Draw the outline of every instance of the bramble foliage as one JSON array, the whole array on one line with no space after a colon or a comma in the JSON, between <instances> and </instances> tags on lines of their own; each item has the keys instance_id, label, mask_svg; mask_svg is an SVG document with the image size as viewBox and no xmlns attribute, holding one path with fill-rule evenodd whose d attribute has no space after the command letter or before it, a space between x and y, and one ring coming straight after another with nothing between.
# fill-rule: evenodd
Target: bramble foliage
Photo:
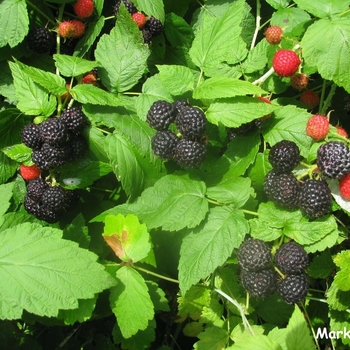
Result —
<instances>
[{"instance_id":1,"label":"bramble foliage","mask_svg":"<svg viewBox=\"0 0 350 350\"><path fill-rule=\"evenodd\" d=\"M148 18L144 28L139 28L129 13L130 1L121 1L116 12L116 0L94 0L93 15L83 19L85 34L80 38L61 38L57 30L60 22L76 19L73 9L74 0L47 0L43 1L3 0L0 4L0 255L0 337L3 348L64 349L151 349L244 350L347 349L350 341L346 336L335 337L338 331L350 330L349 304L350 298L349 200L343 198L339 190L339 179L330 179L317 168L318 148L329 141L339 141L349 147L349 139L336 133L338 124L350 131L350 9L350 1L268 0L203 1L134 0L133 5ZM83 133L86 151L81 157L39 174L50 185L67 189L72 203L59 222L49 223L28 213L27 182L19 173L20 164L33 165L32 150L24 144L21 135L24 126L31 123L39 125L50 117L59 117L69 107L81 107L89 122ZM305 299L289 306L275 293L265 298L253 297L243 288L237 256L238 247L250 237L266 242L273 256L284 242L295 241L304 248L311 262L306 270L309 288ZM206 119L204 136L191 141L205 146L206 158L197 168L182 167L173 159L163 161L152 152L152 139L156 132L147 122L147 113L155 101L186 102L204 113ZM296 197L297 209L285 209L267 198L264 188L266 175L273 169L268 157L272 146L283 140L293 141L300 152L300 162L290 173L301 187L308 179L324 181L332 193L332 205L327 215L307 217ZM297 73L307 74L305 90L311 90L319 96L319 105L311 108L300 101L301 90L292 87L290 77L277 76L271 62L279 49L293 50L301 60ZM317 142L306 134L306 122L316 113L326 116L331 123L326 139ZM52 50L38 53L30 49L32 28L47 28L55 40ZM282 27L282 41L274 46L267 42L264 33L269 25ZM177 129L175 116L169 128L180 139L187 139ZM271 263L278 276L278 282L287 277ZM307 206L321 201L317 193ZM350 159L339 160L347 171ZM319 338L318 329L328 331ZM32 211L38 203L30 203Z\"/></svg>"}]
</instances>

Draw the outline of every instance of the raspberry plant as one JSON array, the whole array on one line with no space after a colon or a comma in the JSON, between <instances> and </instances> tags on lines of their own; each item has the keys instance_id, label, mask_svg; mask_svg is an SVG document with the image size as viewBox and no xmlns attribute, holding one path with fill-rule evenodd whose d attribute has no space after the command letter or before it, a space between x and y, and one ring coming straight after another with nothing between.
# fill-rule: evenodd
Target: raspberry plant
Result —
<instances>
[{"instance_id":1,"label":"raspberry plant","mask_svg":"<svg viewBox=\"0 0 350 350\"><path fill-rule=\"evenodd\" d=\"M93 11L78 20L74 8L75 0L24 1L4 0L0 3L0 131L0 196L0 305L1 344L4 348L73 349L243 349L348 349L349 338L331 336L350 329L349 308L350 295L349 202L346 180L349 174L349 113L350 1L268 0L205 1L135 0L93 0ZM161 101L179 112L193 107L204 116L195 126L195 140L187 140L171 115L167 137L155 137L157 130L148 123L150 109ZM238 261L239 247L251 238L267 244L271 252L271 265L262 271L243 271ZM302 272L284 273L273 263L277 251L289 241L298 244L308 256L309 265ZM293 142L301 153L286 174L276 174L272 164L283 162L271 149L281 142ZM306 132L308 119L315 114L328 116L329 129L321 140L312 139ZM59 35L59 23L79 20L83 29L77 35ZM272 26L283 28L282 40L272 46L265 38L266 29ZM31 180L21 176L21 167L35 165L40 169L40 177ZM310 107L299 100L304 90L313 91L319 98L318 104ZM346 159L333 163L331 151L325 154L323 145L337 145ZM144 13L148 21L140 29L131 14ZM273 69L273 58L281 49L289 53ZM62 132L54 124L61 118L72 127ZM324 327L330 336L316 337L318 327ZM84 83L84 77L93 72L93 83ZM79 124L82 114L88 119Z\"/></svg>"}]
</instances>

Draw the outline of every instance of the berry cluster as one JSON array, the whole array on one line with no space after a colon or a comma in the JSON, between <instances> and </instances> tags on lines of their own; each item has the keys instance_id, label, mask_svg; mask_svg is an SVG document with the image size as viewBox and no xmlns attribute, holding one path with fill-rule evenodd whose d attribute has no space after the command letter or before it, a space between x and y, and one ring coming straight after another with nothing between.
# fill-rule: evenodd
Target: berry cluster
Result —
<instances>
[{"instance_id":1,"label":"berry cluster","mask_svg":"<svg viewBox=\"0 0 350 350\"><path fill-rule=\"evenodd\" d=\"M273 168L266 176L264 182L264 189L268 199L280 206L285 208L292 209L299 207L304 214L311 219L316 219L331 212L332 198L331 192L326 182L314 179L308 179L303 182L299 182L291 171L299 164L300 158L299 150L295 142L283 140L274 145L271 149L269 155L269 160ZM325 166L329 173L335 173L333 160L330 166ZM320 164L329 164L324 156L317 159ZM345 169L340 170L339 167L337 171L342 171ZM319 153L323 154L321 149Z\"/></svg>"},{"instance_id":2,"label":"berry cluster","mask_svg":"<svg viewBox=\"0 0 350 350\"><path fill-rule=\"evenodd\" d=\"M294 304L304 299L307 293L309 285L307 277L304 272L309 263L308 255L304 249L298 244L292 241L282 244L277 251L273 260L272 258L271 249L267 243L258 239L249 238L241 244L237 253L238 261L241 268L240 278L243 286L250 295L257 297L266 297L272 294L276 291L282 299L289 304ZM283 275L282 279L279 278L275 268Z\"/></svg>"},{"instance_id":3,"label":"berry cluster","mask_svg":"<svg viewBox=\"0 0 350 350\"><path fill-rule=\"evenodd\" d=\"M115 16L119 15L118 14L121 3L123 3L140 30L141 30L145 43L147 44L151 43L152 38L159 35L163 32L164 28L162 22L153 16L148 16L144 13L138 10L136 6L132 1L126 0L118 0L113 8Z\"/></svg>"},{"instance_id":4,"label":"berry cluster","mask_svg":"<svg viewBox=\"0 0 350 350\"><path fill-rule=\"evenodd\" d=\"M32 160L40 170L50 170L63 165L70 161L81 158L87 148L85 140L81 134L83 130L87 125L87 118L82 111L80 107L71 107L63 111L60 117L51 117L39 124L30 123L25 126L22 131L22 142L28 147L32 149Z\"/></svg>"},{"instance_id":5,"label":"berry cluster","mask_svg":"<svg viewBox=\"0 0 350 350\"><path fill-rule=\"evenodd\" d=\"M181 167L200 167L206 156L206 146L202 142L206 126L206 119L204 114L201 109L192 106L185 101L180 100L173 103L160 100L153 103L147 114L147 121L150 126L157 131L153 137L151 143L152 149L155 155L165 160L174 159ZM181 137L178 137L173 131L169 130L170 126L176 127Z\"/></svg>"},{"instance_id":6,"label":"berry cluster","mask_svg":"<svg viewBox=\"0 0 350 350\"><path fill-rule=\"evenodd\" d=\"M73 197L73 192L65 189L59 186L53 186L45 181L41 176L27 182L27 192L24 201L24 207L29 214L33 215L37 218L45 221L49 223L54 223L59 221L62 217L64 213L71 205Z\"/></svg>"}]
</instances>

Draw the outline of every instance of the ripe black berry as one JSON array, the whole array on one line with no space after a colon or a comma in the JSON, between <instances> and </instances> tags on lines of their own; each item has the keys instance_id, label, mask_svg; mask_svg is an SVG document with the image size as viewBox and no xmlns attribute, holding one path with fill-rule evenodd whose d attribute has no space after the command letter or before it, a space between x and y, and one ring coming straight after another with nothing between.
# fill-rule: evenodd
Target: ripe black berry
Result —
<instances>
[{"instance_id":1,"label":"ripe black berry","mask_svg":"<svg viewBox=\"0 0 350 350\"><path fill-rule=\"evenodd\" d=\"M37 27L30 30L27 37L27 44L29 49L38 54L49 53L53 47L55 42L55 38L53 34L46 28L41 27Z\"/></svg>"},{"instance_id":2,"label":"ripe black berry","mask_svg":"<svg viewBox=\"0 0 350 350\"><path fill-rule=\"evenodd\" d=\"M66 126L63 124L61 120L55 117L51 117L44 121L39 125L41 139L45 142L51 144L60 144L64 143L67 139L68 134Z\"/></svg>"},{"instance_id":3,"label":"ripe black berry","mask_svg":"<svg viewBox=\"0 0 350 350\"><path fill-rule=\"evenodd\" d=\"M24 199L24 207L27 212L28 213L37 217L40 215L41 207L40 209L40 204L27 195L26 195Z\"/></svg>"},{"instance_id":4,"label":"ripe black berry","mask_svg":"<svg viewBox=\"0 0 350 350\"><path fill-rule=\"evenodd\" d=\"M300 273L307 268L309 263L309 259L307 254L303 247L295 242L291 241L281 245L277 251L274 258L274 262L276 266L282 273L287 274L295 274Z\"/></svg>"},{"instance_id":5,"label":"ripe black berry","mask_svg":"<svg viewBox=\"0 0 350 350\"><path fill-rule=\"evenodd\" d=\"M81 108L82 107L78 106L77 107L73 107L65 109L62 113L60 117L60 121L64 124L68 131L75 134L81 133L88 124L88 120L84 113L83 113Z\"/></svg>"},{"instance_id":6,"label":"ripe black berry","mask_svg":"<svg viewBox=\"0 0 350 350\"><path fill-rule=\"evenodd\" d=\"M264 182L264 190L269 200L282 207L292 209L298 206L299 193L300 189L300 185L296 178L291 174L277 173L274 169L266 175Z\"/></svg>"},{"instance_id":7,"label":"ripe black berry","mask_svg":"<svg viewBox=\"0 0 350 350\"><path fill-rule=\"evenodd\" d=\"M311 219L314 219L330 213L332 204L332 197L331 192L326 182L310 179L308 179L301 187L299 193L299 205L302 212Z\"/></svg>"},{"instance_id":8,"label":"ripe black berry","mask_svg":"<svg viewBox=\"0 0 350 350\"><path fill-rule=\"evenodd\" d=\"M271 254L271 250L268 244L262 240L250 238L243 242L240 246L238 250L237 256L238 258L238 262L242 269L253 271L257 271L265 269L271 264L272 258Z\"/></svg>"},{"instance_id":9,"label":"ripe black berry","mask_svg":"<svg viewBox=\"0 0 350 350\"><path fill-rule=\"evenodd\" d=\"M308 277L304 274L297 274L293 275L288 275L282 280L277 283L277 292L280 296L282 300L284 300L288 304L292 304L297 303L303 300L308 292L309 286Z\"/></svg>"},{"instance_id":10,"label":"ripe black berry","mask_svg":"<svg viewBox=\"0 0 350 350\"><path fill-rule=\"evenodd\" d=\"M157 19L153 16L150 16L147 21L145 25L145 26L152 34L152 36L156 36L162 33L164 29L163 24Z\"/></svg>"},{"instance_id":11,"label":"ripe black berry","mask_svg":"<svg viewBox=\"0 0 350 350\"><path fill-rule=\"evenodd\" d=\"M175 159L178 164L183 167L188 167L192 168L199 167L202 163L206 157L207 151L206 146L198 142L190 140L182 139L177 143L175 151Z\"/></svg>"},{"instance_id":12,"label":"ripe black berry","mask_svg":"<svg viewBox=\"0 0 350 350\"><path fill-rule=\"evenodd\" d=\"M116 17L119 11L119 8L122 2L123 2L127 9L130 14L136 13L137 11L137 9L134 3L128 0L118 0L114 6L113 7L114 14Z\"/></svg>"},{"instance_id":13,"label":"ripe black berry","mask_svg":"<svg viewBox=\"0 0 350 350\"><path fill-rule=\"evenodd\" d=\"M298 147L294 141L283 140L276 143L271 149L268 158L274 170L280 173L289 173L299 164L300 158L300 151Z\"/></svg>"},{"instance_id":14,"label":"ripe black berry","mask_svg":"<svg viewBox=\"0 0 350 350\"><path fill-rule=\"evenodd\" d=\"M68 141L67 145L70 150L69 159L72 160L76 160L82 158L87 151L88 150L88 146L86 141L84 137L80 135L77 135L73 137Z\"/></svg>"},{"instance_id":15,"label":"ripe black berry","mask_svg":"<svg viewBox=\"0 0 350 350\"><path fill-rule=\"evenodd\" d=\"M176 146L179 141L179 140L176 135L173 132L166 130L164 131L158 131L152 138L151 144L154 154L163 159L170 159L174 157L175 151Z\"/></svg>"},{"instance_id":16,"label":"ripe black berry","mask_svg":"<svg viewBox=\"0 0 350 350\"><path fill-rule=\"evenodd\" d=\"M70 160L70 150L67 144L63 145L52 145L45 142L40 149L33 151L32 155L32 159L35 164L42 170L49 170L63 165Z\"/></svg>"},{"instance_id":17,"label":"ripe black berry","mask_svg":"<svg viewBox=\"0 0 350 350\"><path fill-rule=\"evenodd\" d=\"M41 177L32 180L27 183L27 194L25 194L33 200L33 201L38 202L40 201L43 194L49 187L49 186Z\"/></svg>"},{"instance_id":18,"label":"ripe black berry","mask_svg":"<svg viewBox=\"0 0 350 350\"><path fill-rule=\"evenodd\" d=\"M42 201L43 206L53 211L58 212L59 212L66 209L69 205L69 197L66 190L63 188L59 186L52 186L54 187L49 187L43 194L41 199Z\"/></svg>"},{"instance_id":19,"label":"ripe black berry","mask_svg":"<svg viewBox=\"0 0 350 350\"><path fill-rule=\"evenodd\" d=\"M187 101L183 100L177 100L173 102L173 104L177 113L179 113L183 108L190 107L190 105Z\"/></svg>"},{"instance_id":20,"label":"ripe black berry","mask_svg":"<svg viewBox=\"0 0 350 350\"><path fill-rule=\"evenodd\" d=\"M152 35L151 31L148 29L144 27L141 30L143 36L144 42L144 43L149 44L151 43Z\"/></svg>"},{"instance_id":21,"label":"ripe black berry","mask_svg":"<svg viewBox=\"0 0 350 350\"><path fill-rule=\"evenodd\" d=\"M259 131L262 127L262 120L260 119L256 119L252 121L247 123L245 123L243 124L238 127L234 128L228 128L228 137L229 141L232 141L236 136L241 135L246 135L253 131L259 129Z\"/></svg>"},{"instance_id":22,"label":"ripe black berry","mask_svg":"<svg viewBox=\"0 0 350 350\"><path fill-rule=\"evenodd\" d=\"M39 126L33 123L30 123L25 126L22 131L21 138L22 138L22 142L28 147L33 149L37 149L41 147L42 143L41 135L40 134L40 130Z\"/></svg>"},{"instance_id":23,"label":"ripe black berry","mask_svg":"<svg viewBox=\"0 0 350 350\"><path fill-rule=\"evenodd\" d=\"M348 146L343 143L339 141L331 141L321 145L318 149L317 156L317 164L322 174L330 178L338 179L344 175L350 172L350 150Z\"/></svg>"},{"instance_id":24,"label":"ripe black berry","mask_svg":"<svg viewBox=\"0 0 350 350\"><path fill-rule=\"evenodd\" d=\"M180 110L175 119L175 123L179 131L184 138L192 140L199 140L204 133L206 126L206 119L204 113L200 109L195 107L189 106L190 107L185 107Z\"/></svg>"},{"instance_id":25,"label":"ripe black berry","mask_svg":"<svg viewBox=\"0 0 350 350\"><path fill-rule=\"evenodd\" d=\"M147 117L147 121L151 127L157 130L167 130L170 124L174 121L175 117L175 110L172 104L166 101L160 100L153 103L148 112Z\"/></svg>"},{"instance_id":26,"label":"ripe black berry","mask_svg":"<svg viewBox=\"0 0 350 350\"><path fill-rule=\"evenodd\" d=\"M276 272L271 268L270 269L266 269L259 271L249 271L242 269L241 272L240 277L242 284L245 289L250 295L261 298L266 297L270 295L274 292L276 288L277 276Z\"/></svg>"}]
</instances>

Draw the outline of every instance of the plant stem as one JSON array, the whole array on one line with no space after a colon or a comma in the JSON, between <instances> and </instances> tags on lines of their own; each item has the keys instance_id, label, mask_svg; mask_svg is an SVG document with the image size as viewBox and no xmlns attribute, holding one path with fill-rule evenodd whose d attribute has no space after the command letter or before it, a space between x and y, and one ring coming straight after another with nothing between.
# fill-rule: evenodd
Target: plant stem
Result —
<instances>
[{"instance_id":1,"label":"plant stem","mask_svg":"<svg viewBox=\"0 0 350 350\"><path fill-rule=\"evenodd\" d=\"M260 215L256 212L244 209L241 209L241 210L243 213L255 216L259 216Z\"/></svg>"},{"instance_id":2,"label":"plant stem","mask_svg":"<svg viewBox=\"0 0 350 350\"><path fill-rule=\"evenodd\" d=\"M275 71L273 67L271 67L267 72L258 79L251 83L254 85L260 85L274 73Z\"/></svg>"},{"instance_id":3,"label":"plant stem","mask_svg":"<svg viewBox=\"0 0 350 350\"><path fill-rule=\"evenodd\" d=\"M257 6L256 13L256 25L255 30L252 41L250 49L251 50L254 48L256 41L258 33L260 29L260 25L261 21L260 11L261 7L260 0L257 0L256 3L256 8Z\"/></svg>"},{"instance_id":4,"label":"plant stem","mask_svg":"<svg viewBox=\"0 0 350 350\"><path fill-rule=\"evenodd\" d=\"M43 12L37 7L29 1L27 0L26 1L26 3L35 10L35 12L39 13L42 16L48 20L51 24L56 25L56 22L54 21L50 18Z\"/></svg>"},{"instance_id":5,"label":"plant stem","mask_svg":"<svg viewBox=\"0 0 350 350\"><path fill-rule=\"evenodd\" d=\"M330 91L326 99L323 103L322 109L320 111L321 114L325 114L326 112L326 111L330 105L333 97L335 93L337 87L336 84L332 84L331 87Z\"/></svg>"},{"instance_id":6,"label":"plant stem","mask_svg":"<svg viewBox=\"0 0 350 350\"><path fill-rule=\"evenodd\" d=\"M323 114L322 113L323 108L322 108L324 100L326 87L326 80L324 79L323 81L321 93L320 99L319 110L319 114Z\"/></svg>"},{"instance_id":7,"label":"plant stem","mask_svg":"<svg viewBox=\"0 0 350 350\"><path fill-rule=\"evenodd\" d=\"M309 326L309 327L311 330L316 346L318 350L321 350L319 343L314 330L312 326L312 324L306 309L303 303L300 303L301 305L302 310Z\"/></svg>"},{"instance_id":8,"label":"plant stem","mask_svg":"<svg viewBox=\"0 0 350 350\"><path fill-rule=\"evenodd\" d=\"M175 279L170 278L159 274L143 268L138 266L132 265L135 269L151 275L167 281L172 282L178 284L179 284L179 281Z\"/></svg>"},{"instance_id":9,"label":"plant stem","mask_svg":"<svg viewBox=\"0 0 350 350\"><path fill-rule=\"evenodd\" d=\"M243 307L234 299L219 289L214 289L215 291L226 299L231 303L239 310L242 320L244 327L249 330L249 332L253 335L255 335L253 330L250 325L248 320L245 315Z\"/></svg>"}]
</instances>

